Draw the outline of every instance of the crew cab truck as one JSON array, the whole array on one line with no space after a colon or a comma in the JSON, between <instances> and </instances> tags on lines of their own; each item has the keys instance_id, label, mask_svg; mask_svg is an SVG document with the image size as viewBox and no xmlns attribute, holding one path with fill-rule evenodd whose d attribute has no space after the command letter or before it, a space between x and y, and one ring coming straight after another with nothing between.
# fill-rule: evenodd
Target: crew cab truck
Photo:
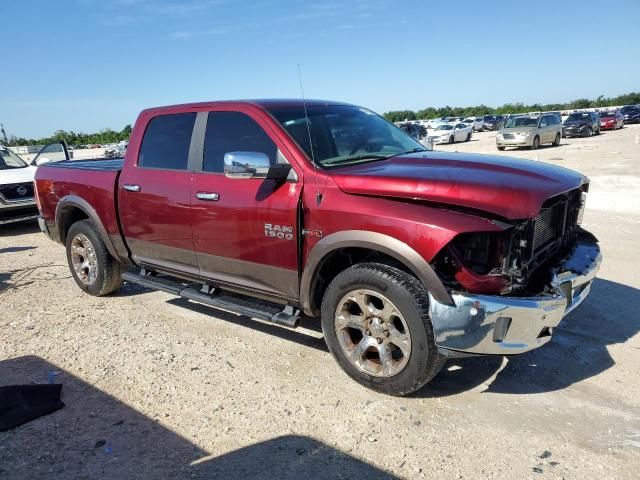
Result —
<instances>
[{"instance_id":1,"label":"crew cab truck","mask_svg":"<svg viewBox=\"0 0 640 480\"><path fill-rule=\"evenodd\" d=\"M585 300L602 259L596 238L580 227L589 180L576 172L547 164L502 157L426 151L420 143L366 108L336 102L288 100L264 100L202 103L155 108L143 111L137 120L124 159L57 162L38 167L35 180L42 232L65 246L72 276L80 288L91 295L106 295L119 288L123 280L164 291L219 308L296 328L301 317L320 318L326 343L341 368L360 384L388 394L403 395L417 390L435 376L448 357L486 354L507 355L529 351L548 342L562 318Z\"/></svg>"}]
</instances>

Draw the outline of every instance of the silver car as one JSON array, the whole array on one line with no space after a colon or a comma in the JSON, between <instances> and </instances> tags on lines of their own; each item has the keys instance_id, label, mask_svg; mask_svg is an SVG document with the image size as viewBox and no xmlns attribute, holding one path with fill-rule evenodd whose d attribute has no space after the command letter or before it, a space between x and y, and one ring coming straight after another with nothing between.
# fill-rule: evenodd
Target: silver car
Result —
<instances>
[{"instance_id":1,"label":"silver car","mask_svg":"<svg viewBox=\"0 0 640 480\"><path fill-rule=\"evenodd\" d=\"M497 149L502 151L507 147L529 147L536 150L541 144L550 143L556 146L560 144L562 133L562 128L561 119L555 114L542 114L540 115L526 115L511 117L504 126L498 133L496 137L496 143Z\"/></svg>"}]
</instances>

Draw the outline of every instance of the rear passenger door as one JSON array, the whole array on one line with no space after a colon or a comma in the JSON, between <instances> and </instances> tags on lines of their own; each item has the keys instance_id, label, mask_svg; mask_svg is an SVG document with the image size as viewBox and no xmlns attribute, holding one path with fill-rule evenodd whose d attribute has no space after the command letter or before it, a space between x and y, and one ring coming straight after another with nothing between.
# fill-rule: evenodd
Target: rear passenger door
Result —
<instances>
[{"instance_id":1,"label":"rear passenger door","mask_svg":"<svg viewBox=\"0 0 640 480\"><path fill-rule=\"evenodd\" d=\"M148 265L175 273L198 274L198 266L194 251L191 224L191 184L193 172L193 161L190 155L192 136L196 116L195 112L161 114L154 117L147 124L136 159L127 159L119 181L119 212L125 239L135 261L143 266Z\"/></svg>"},{"instance_id":2,"label":"rear passenger door","mask_svg":"<svg viewBox=\"0 0 640 480\"><path fill-rule=\"evenodd\" d=\"M292 173L288 182L280 184L265 178L270 164L287 163L280 146L264 128L273 128L246 113L238 111L212 111L207 114L201 165L195 173L191 199L195 250L202 277L284 298L298 299L298 247L297 208L302 185ZM256 169L253 177L237 174L246 167L246 159L259 158L268 164ZM234 157L242 161L233 162Z\"/></svg>"}]
</instances>

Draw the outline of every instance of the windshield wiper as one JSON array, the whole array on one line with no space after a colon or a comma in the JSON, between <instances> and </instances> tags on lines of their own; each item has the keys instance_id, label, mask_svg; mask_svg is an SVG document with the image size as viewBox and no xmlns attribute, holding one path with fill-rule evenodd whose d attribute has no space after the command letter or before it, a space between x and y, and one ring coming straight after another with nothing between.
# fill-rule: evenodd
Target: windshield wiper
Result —
<instances>
[{"instance_id":1,"label":"windshield wiper","mask_svg":"<svg viewBox=\"0 0 640 480\"><path fill-rule=\"evenodd\" d=\"M323 162L323 165L330 166L332 165L347 164L364 160L382 160L391 158L396 156L419 152L427 151L426 149L417 147L417 148L402 152L397 152L389 154L377 154L371 153L339 158Z\"/></svg>"},{"instance_id":2,"label":"windshield wiper","mask_svg":"<svg viewBox=\"0 0 640 480\"><path fill-rule=\"evenodd\" d=\"M362 154L360 155L356 155L347 157L343 157L323 162L324 165L334 165L344 163L350 163L356 161L364 160L368 160L385 159L398 154L389 155L377 154Z\"/></svg>"},{"instance_id":3,"label":"windshield wiper","mask_svg":"<svg viewBox=\"0 0 640 480\"><path fill-rule=\"evenodd\" d=\"M398 154L396 154L392 155L394 156L399 155L403 155L412 153L423 152L427 152L428 150L424 148L422 148L418 147Z\"/></svg>"}]
</instances>

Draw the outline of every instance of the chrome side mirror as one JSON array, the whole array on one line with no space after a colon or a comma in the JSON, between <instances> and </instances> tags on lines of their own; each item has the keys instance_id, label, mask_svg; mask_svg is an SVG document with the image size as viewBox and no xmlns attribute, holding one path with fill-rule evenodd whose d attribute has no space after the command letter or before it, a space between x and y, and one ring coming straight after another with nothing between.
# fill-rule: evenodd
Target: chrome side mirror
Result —
<instances>
[{"instance_id":1,"label":"chrome side mirror","mask_svg":"<svg viewBox=\"0 0 640 480\"><path fill-rule=\"evenodd\" d=\"M234 152L229 152L224 155L224 173L227 178L266 178L270 165L270 161L267 155L261 152L236 151Z\"/></svg>"}]
</instances>

